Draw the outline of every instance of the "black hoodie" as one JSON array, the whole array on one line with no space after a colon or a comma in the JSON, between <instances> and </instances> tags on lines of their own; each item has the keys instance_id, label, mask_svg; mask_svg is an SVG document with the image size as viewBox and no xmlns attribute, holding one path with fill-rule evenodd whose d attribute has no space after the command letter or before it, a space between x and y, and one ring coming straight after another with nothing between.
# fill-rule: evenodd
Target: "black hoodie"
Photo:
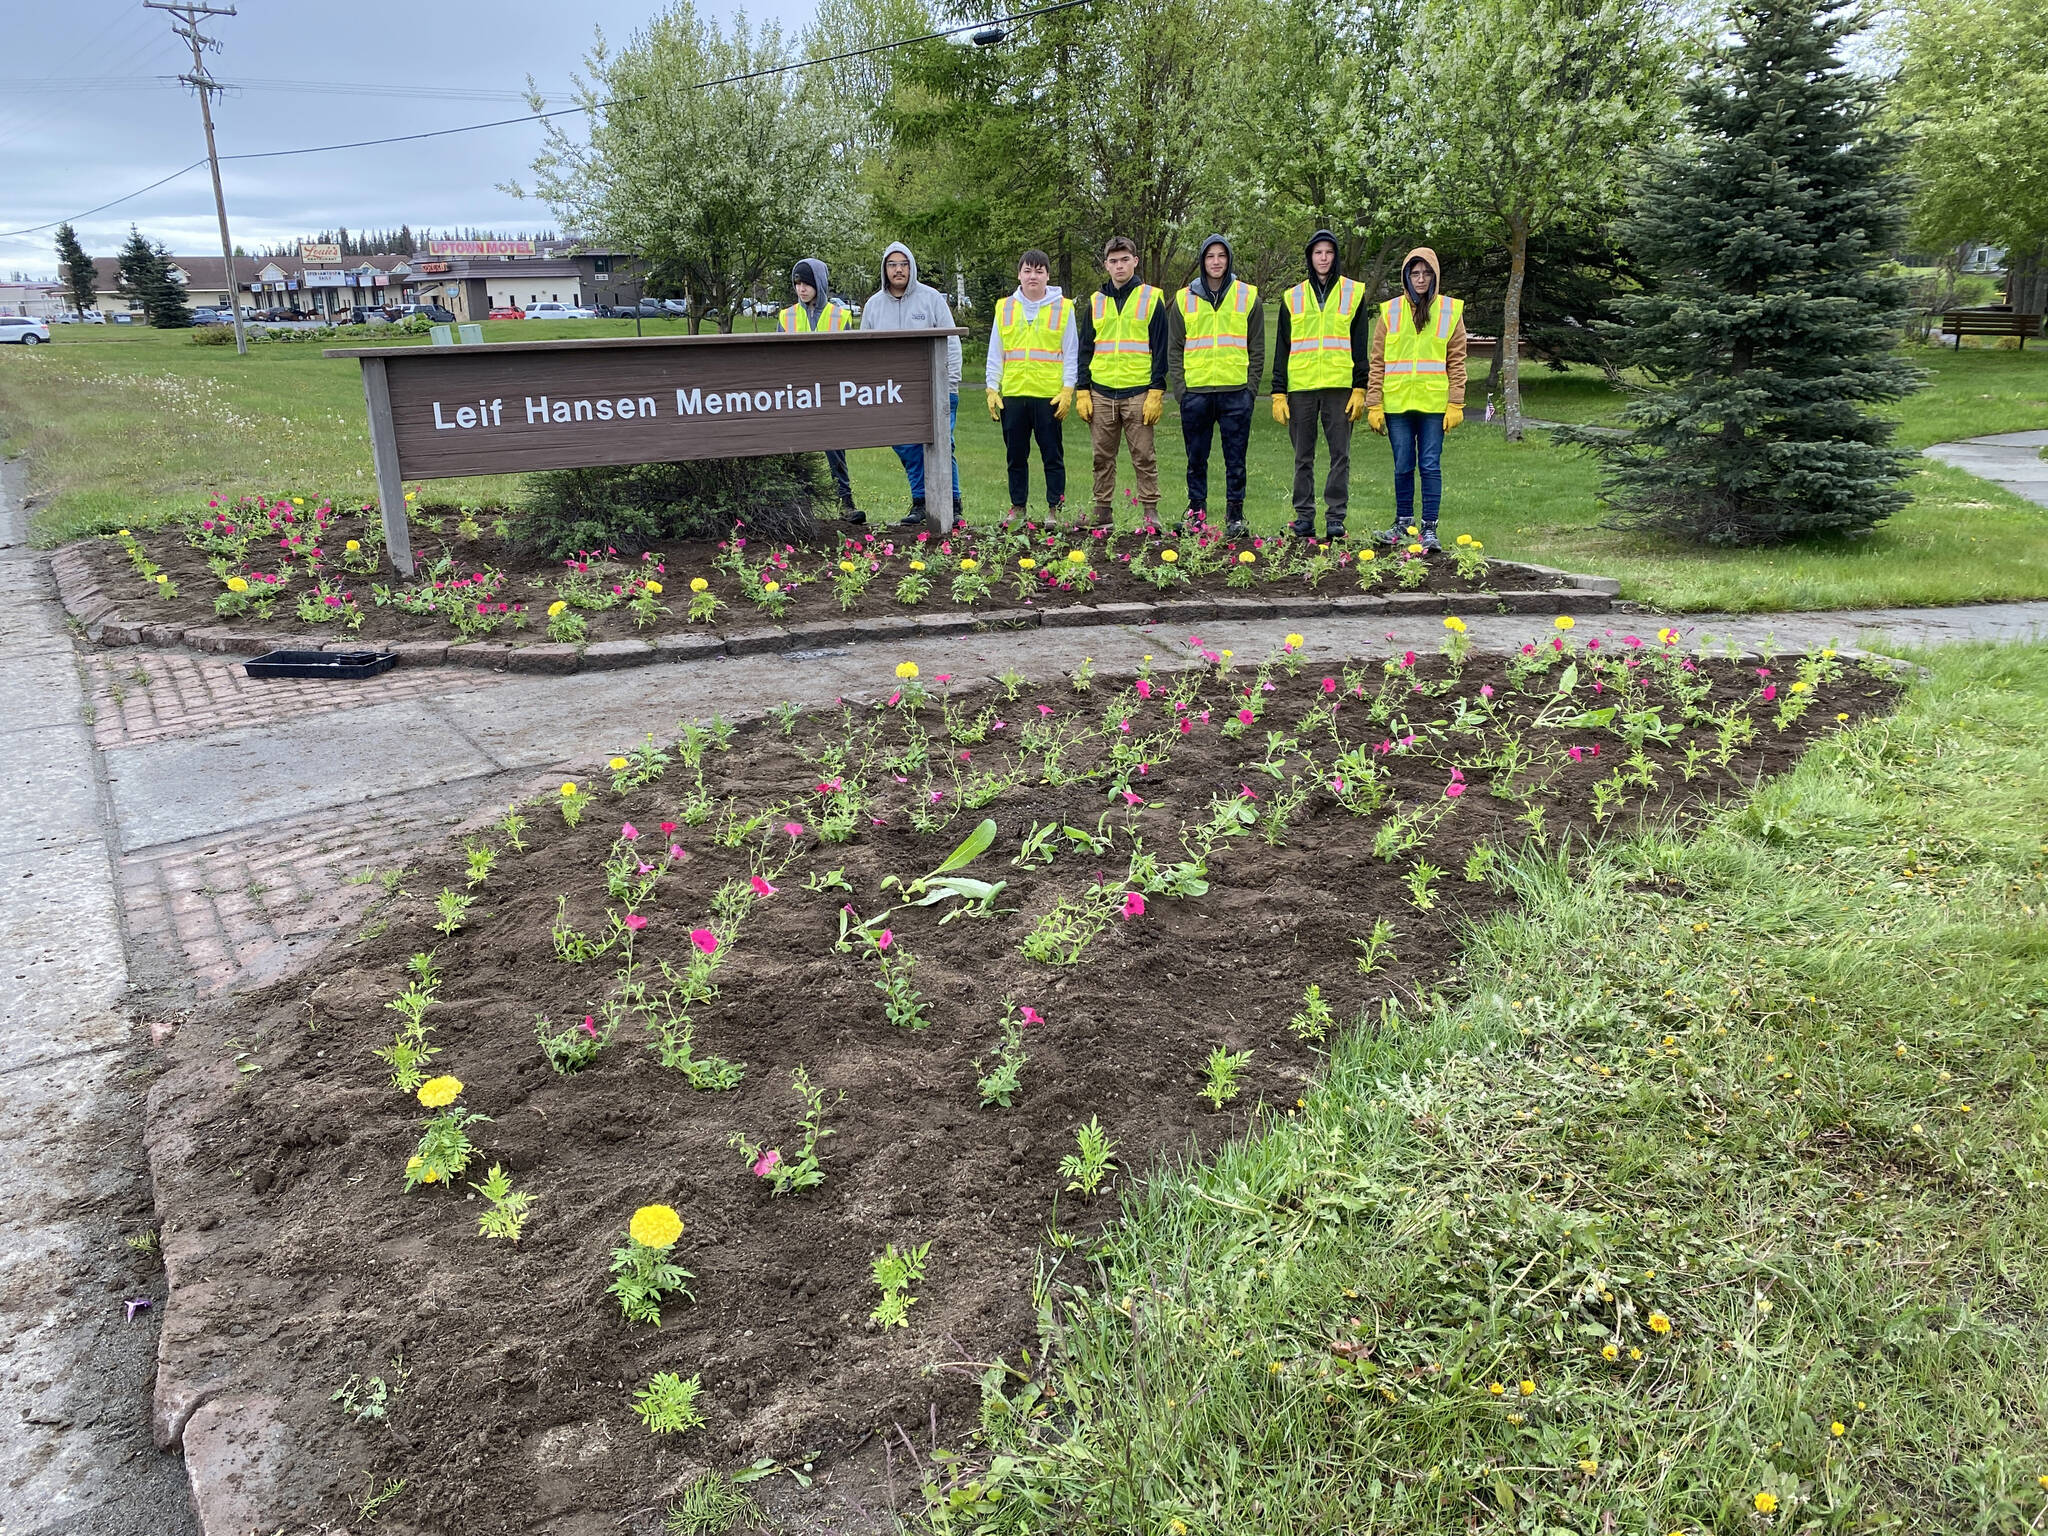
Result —
<instances>
[{"instance_id":1,"label":"black hoodie","mask_svg":"<svg viewBox=\"0 0 2048 1536\"><path fill-rule=\"evenodd\" d=\"M1341 275L1341 248L1332 232L1324 229L1312 235L1304 249L1304 258L1308 268L1307 286L1318 304L1326 299L1330 289ZM1361 291L1349 330L1354 371L1349 389L1365 389L1369 375L1369 350L1374 308ZM1291 343L1291 312L1283 294L1279 306L1273 370L1273 392L1288 392L1288 366ZM1328 241L1338 253L1327 279L1317 279L1309 254L1320 241Z\"/></svg>"},{"instance_id":2,"label":"black hoodie","mask_svg":"<svg viewBox=\"0 0 2048 1536\"><path fill-rule=\"evenodd\" d=\"M1091 381L1090 366L1096 342L1091 303L1075 305L1079 347L1077 388L1090 391L1105 398L1126 398L1146 393L1150 389L1164 389L1167 375L1168 353L1167 311L1173 304L1173 295L1162 293L1153 308L1148 324L1151 372L1147 383L1125 388L1107 388ZM1099 290L1120 308L1144 279L1135 272L1130 282L1120 287L1106 279Z\"/></svg>"},{"instance_id":3,"label":"black hoodie","mask_svg":"<svg viewBox=\"0 0 2048 1536\"><path fill-rule=\"evenodd\" d=\"M1193 291L1198 301L1218 306L1237 276L1234 269L1234 254L1228 240L1220 234L1212 234L1200 246L1195 272L1188 288L1166 295L1170 306L1168 334L1169 371L1176 399L1187 393L1224 394L1247 390L1256 396L1265 367L1263 308L1254 303L1247 317L1248 381L1244 386L1206 386L1191 390L1186 387L1184 377L1186 322L1181 306L1183 293ZM1222 245L1229 265L1220 285L1210 286L1202 262L1211 246Z\"/></svg>"}]
</instances>

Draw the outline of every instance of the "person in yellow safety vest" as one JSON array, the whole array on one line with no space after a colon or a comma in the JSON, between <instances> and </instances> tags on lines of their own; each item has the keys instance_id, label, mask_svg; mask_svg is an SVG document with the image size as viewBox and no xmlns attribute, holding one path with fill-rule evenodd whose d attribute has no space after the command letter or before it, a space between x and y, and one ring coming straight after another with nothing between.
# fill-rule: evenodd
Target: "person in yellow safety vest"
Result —
<instances>
[{"instance_id":1,"label":"person in yellow safety vest","mask_svg":"<svg viewBox=\"0 0 2048 1536\"><path fill-rule=\"evenodd\" d=\"M1324 488L1325 538L1342 542L1348 506L1351 430L1366 411L1372 307L1361 285L1341 275L1337 238L1327 229L1315 232L1306 249L1309 278L1284 292L1279 310L1273 362L1272 411L1274 420L1288 427L1294 452L1293 533L1301 538L1315 537L1315 454L1318 429L1328 445L1329 466Z\"/></svg>"},{"instance_id":2,"label":"person in yellow safety vest","mask_svg":"<svg viewBox=\"0 0 2048 1536\"><path fill-rule=\"evenodd\" d=\"M778 330L784 334L838 333L851 328L852 316L847 307L829 298L827 265L821 259L807 258L796 262L791 273L797 302L778 314ZM841 507L843 521L852 524L865 524L865 514L856 507L845 450L827 450L825 455Z\"/></svg>"},{"instance_id":3,"label":"person in yellow safety vest","mask_svg":"<svg viewBox=\"0 0 2048 1536\"><path fill-rule=\"evenodd\" d=\"M1440 295L1440 266L1433 249L1416 247L1403 261L1403 293L1379 306L1379 322L1372 336L1366 398L1368 424L1390 437L1395 469L1395 525L1374 535L1382 545L1413 540L1432 552L1439 547L1437 532L1442 490L1441 459L1443 435L1461 425L1466 385L1467 335L1463 318L1464 301ZM1421 518L1416 522L1414 480L1419 470L1422 492Z\"/></svg>"},{"instance_id":4,"label":"person in yellow safety vest","mask_svg":"<svg viewBox=\"0 0 2048 1536\"><path fill-rule=\"evenodd\" d=\"M1185 444L1189 514L1207 517L1209 452L1212 436L1220 427L1225 474L1226 532L1232 539L1245 537L1246 462L1253 405L1264 368L1264 329L1257 288L1236 278L1230 242L1217 233L1204 241L1193 281L1174 296L1169 316L1169 379L1179 405Z\"/></svg>"},{"instance_id":5,"label":"person in yellow safety vest","mask_svg":"<svg viewBox=\"0 0 2048 1536\"><path fill-rule=\"evenodd\" d=\"M986 395L990 418L1001 425L1006 457L1011 517L1022 517L1027 501L1031 442L1036 438L1042 462L1049 515L1057 519L1064 510L1065 482L1062 424L1074 400L1079 346L1073 304L1049 281L1050 257L1034 248L1021 256L1017 292L997 303L986 364Z\"/></svg>"},{"instance_id":6,"label":"person in yellow safety vest","mask_svg":"<svg viewBox=\"0 0 2048 1536\"><path fill-rule=\"evenodd\" d=\"M1107 242L1103 259L1107 280L1078 314L1079 340L1076 410L1090 426L1093 455L1093 526L1112 527L1119 443L1127 441L1134 470L1143 532L1156 532L1159 491L1154 427L1162 415L1168 360L1166 295L1137 279L1138 252L1132 240L1118 235Z\"/></svg>"}]
</instances>

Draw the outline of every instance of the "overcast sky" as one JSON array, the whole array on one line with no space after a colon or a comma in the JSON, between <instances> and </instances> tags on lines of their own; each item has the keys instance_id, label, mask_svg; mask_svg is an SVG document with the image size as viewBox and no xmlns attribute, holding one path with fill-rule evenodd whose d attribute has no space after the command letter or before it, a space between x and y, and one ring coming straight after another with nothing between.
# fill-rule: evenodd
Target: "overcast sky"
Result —
<instances>
[{"instance_id":1,"label":"overcast sky","mask_svg":"<svg viewBox=\"0 0 2048 1536\"><path fill-rule=\"evenodd\" d=\"M251 83L215 102L219 152L284 149L437 129L524 113L521 102L476 93L520 91L529 74L545 93L566 92L598 27L620 44L662 8L658 0L447 0L434 7L351 6L330 0L238 0L239 14L207 23L224 46L208 58L216 79ZM171 18L134 0L64 0L60 3L10 5L0 56L0 232L65 218L154 181L205 154L199 109L191 91L161 80L189 69L189 51L171 34ZM336 227L553 227L546 206L505 196L497 184L527 175L541 129L530 123L404 145L224 165L223 174L232 236L248 250ZM173 183L75 222L88 255L114 254L132 223L179 254L218 254L219 238L204 165ZM0 276L55 277L52 229L0 236ZM799 28L813 12L809 0L751 0L749 15ZM701 12L728 15L732 0L699 0Z\"/></svg>"}]
</instances>

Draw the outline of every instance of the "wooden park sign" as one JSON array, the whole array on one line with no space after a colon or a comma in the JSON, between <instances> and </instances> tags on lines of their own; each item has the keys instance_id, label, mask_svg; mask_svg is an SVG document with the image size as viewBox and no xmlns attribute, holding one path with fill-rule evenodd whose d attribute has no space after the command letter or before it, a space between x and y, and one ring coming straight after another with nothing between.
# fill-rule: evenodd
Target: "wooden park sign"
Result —
<instances>
[{"instance_id":1,"label":"wooden park sign","mask_svg":"<svg viewBox=\"0 0 2048 1536\"><path fill-rule=\"evenodd\" d=\"M405 515L404 482L461 476L914 444L925 446L928 511L942 532L952 527L948 340L963 331L922 331L599 338L469 345L326 350L325 356L360 360L386 545L394 565L409 576L414 567Z\"/></svg>"}]
</instances>

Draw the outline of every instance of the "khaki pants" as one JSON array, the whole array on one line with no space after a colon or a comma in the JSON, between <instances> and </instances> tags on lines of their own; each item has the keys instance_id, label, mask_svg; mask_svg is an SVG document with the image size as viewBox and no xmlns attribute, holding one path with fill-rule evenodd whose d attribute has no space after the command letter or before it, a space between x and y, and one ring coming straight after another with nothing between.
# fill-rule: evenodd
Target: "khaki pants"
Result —
<instances>
[{"instance_id":1,"label":"khaki pants","mask_svg":"<svg viewBox=\"0 0 2048 1536\"><path fill-rule=\"evenodd\" d=\"M1098 393L1093 396L1091 435L1093 454L1093 497L1096 514L1113 513L1119 442L1127 440L1136 477L1136 494L1142 510L1148 517L1156 512L1159 493L1154 427L1142 422L1145 394L1141 392L1120 399Z\"/></svg>"}]
</instances>

